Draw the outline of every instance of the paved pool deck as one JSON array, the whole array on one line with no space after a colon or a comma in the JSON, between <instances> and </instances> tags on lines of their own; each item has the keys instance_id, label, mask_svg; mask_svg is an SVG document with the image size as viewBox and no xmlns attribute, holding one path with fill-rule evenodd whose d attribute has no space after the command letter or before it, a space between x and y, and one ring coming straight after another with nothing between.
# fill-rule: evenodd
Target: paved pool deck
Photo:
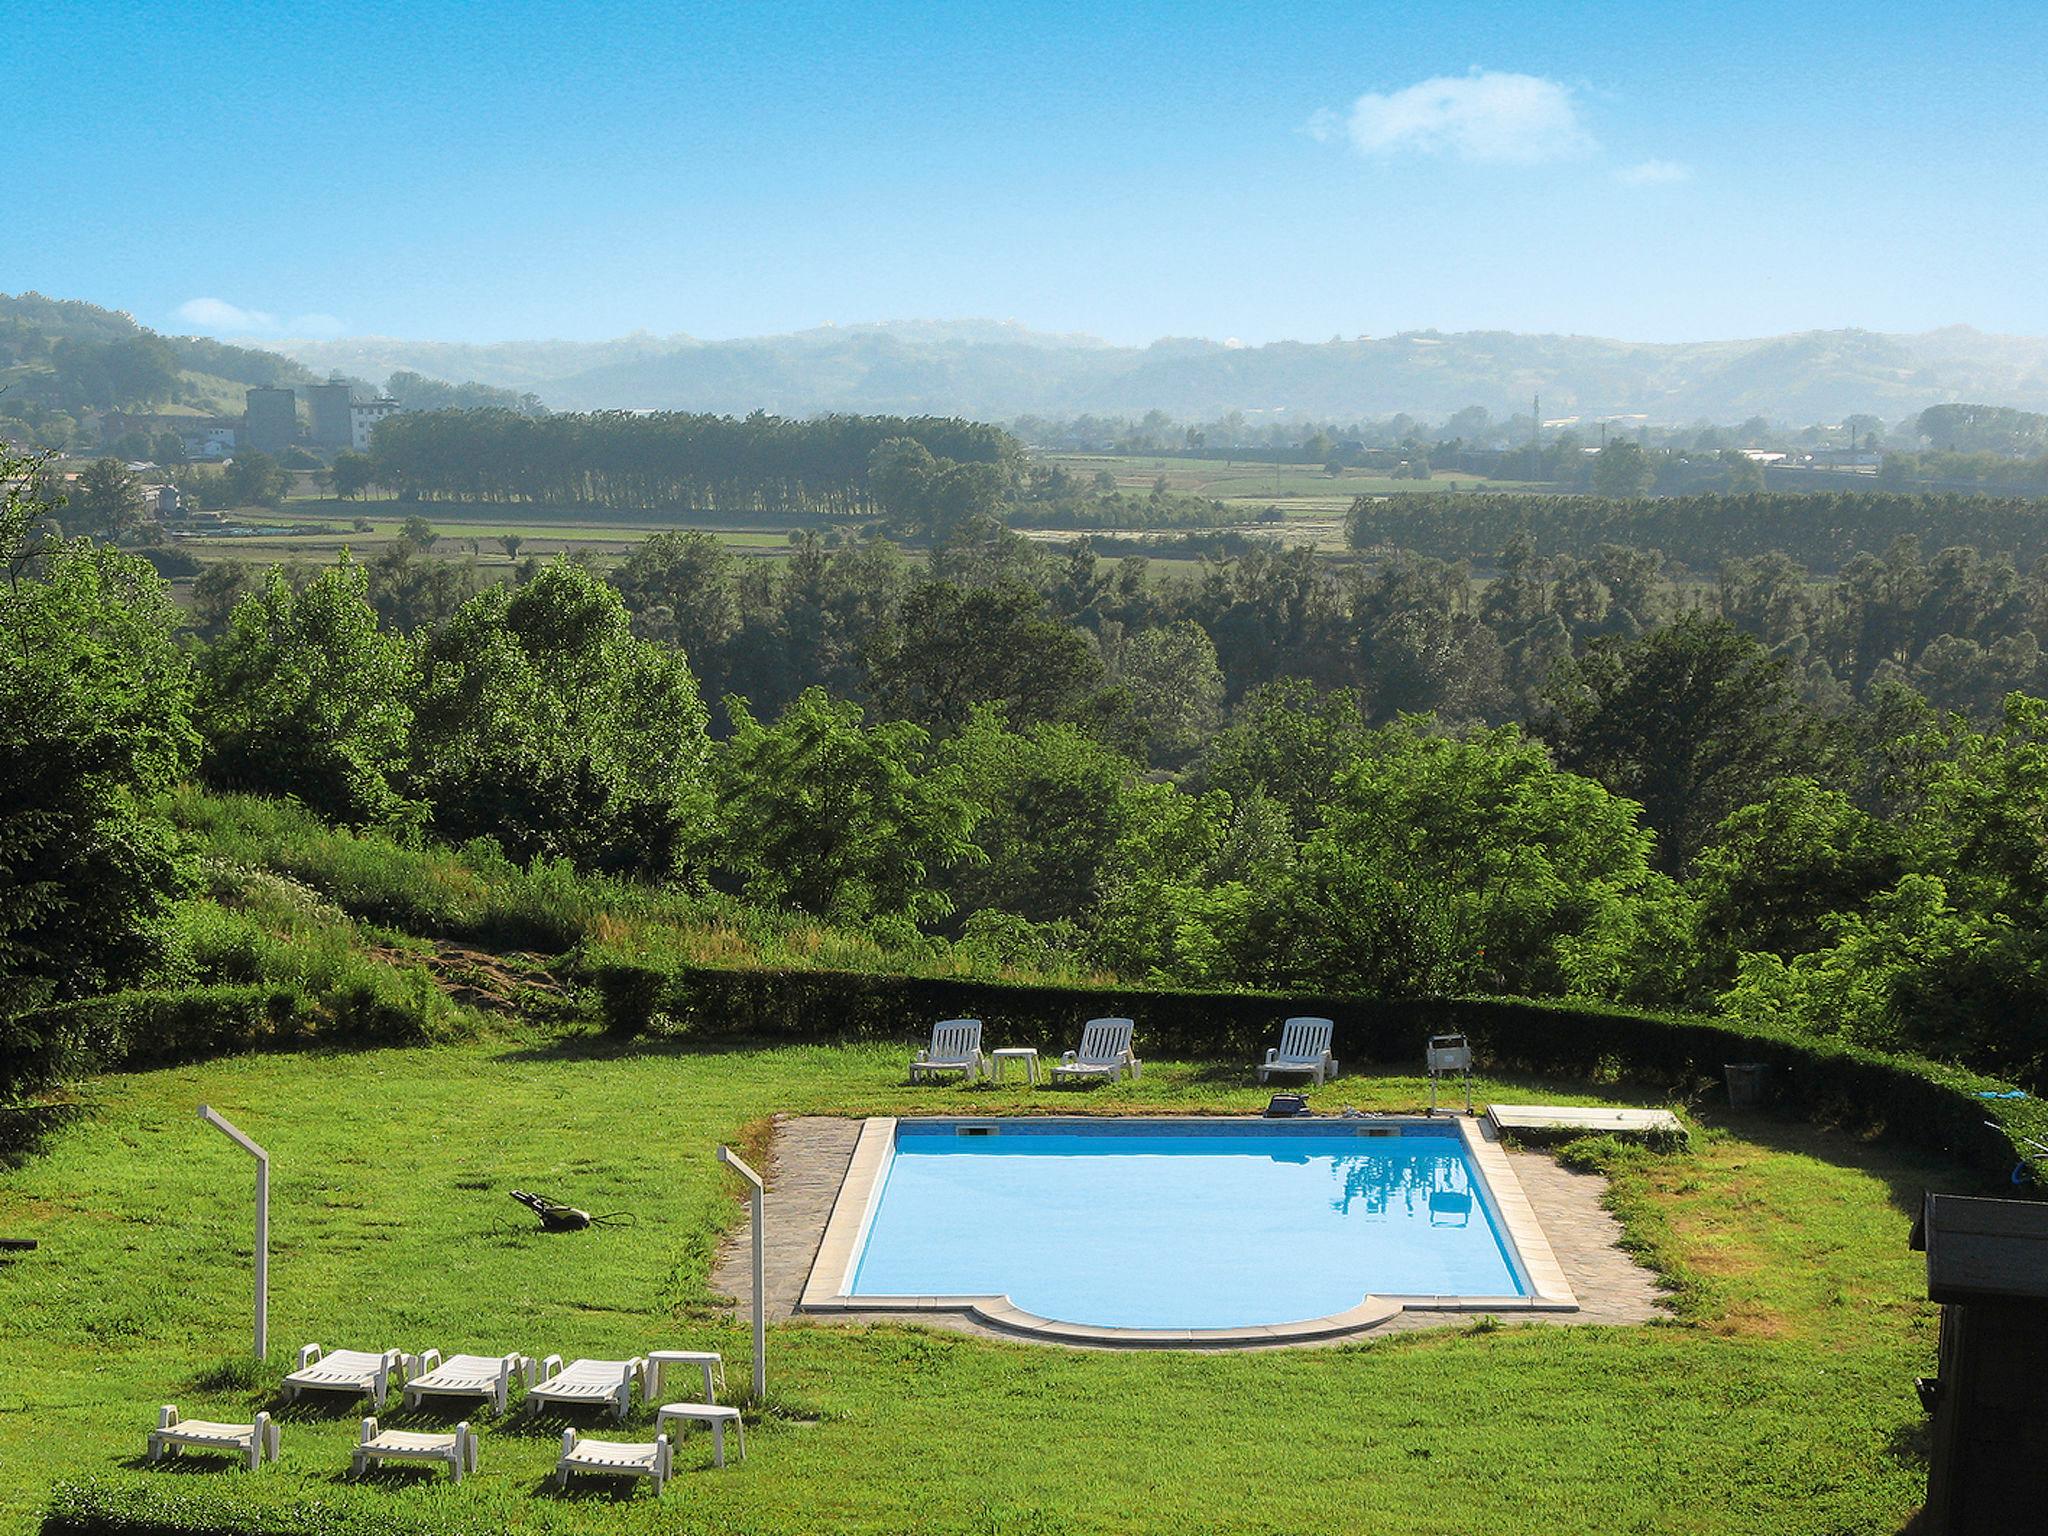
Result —
<instances>
[{"instance_id":1,"label":"paved pool deck","mask_svg":"<svg viewBox=\"0 0 2048 1536\"><path fill-rule=\"evenodd\" d=\"M1546 1326L1642 1324L1665 1314L1656 1277L1620 1249L1621 1226L1601 1205L1606 1183L1599 1175L1572 1171L1541 1151L1511 1150L1506 1153L1580 1305L1576 1312L1519 1314L1511 1320ZM765 1169L766 1285L768 1318L776 1322L794 1317L863 1123L860 1117L778 1116ZM1017 1337L955 1312L862 1312L855 1314L804 1313L803 1318L823 1326L895 1320L995 1338ZM713 1289L734 1297L743 1316L751 1301L751 1234L745 1221L722 1245L711 1279ZM1409 1311L1351 1337L1471 1324L1470 1314ZM1328 1340L1253 1347L1313 1347Z\"/></svg>"}]
</instances>

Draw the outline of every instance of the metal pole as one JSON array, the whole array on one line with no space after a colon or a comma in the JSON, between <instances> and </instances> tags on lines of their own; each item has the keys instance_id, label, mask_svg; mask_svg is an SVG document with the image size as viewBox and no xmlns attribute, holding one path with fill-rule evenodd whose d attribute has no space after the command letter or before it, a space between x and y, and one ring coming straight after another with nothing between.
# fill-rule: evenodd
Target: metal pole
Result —
<instances>
[{"instance_id":1,"label":"metal pole","mask_svg":"<svg viewBox=\"0 0 2048 1536\"><path fill-rule=\"evenodd\" d=\"M718 1160L736 1171L749 1182L752 1235L753 1325L753 1394L757 1404L766 1399L764 1185L759 1175L726 1145L719 1145Z\"/></svg>"},{"instance_id":2,"label":"metal pole","mask_svg":"<svg viewBox=\"0 0 2048 1536\"><path fill-rule=\"evenodd\" d=\"M256 1159L256 1204L254 1232L254 1354L259 1361L267 1357L267 1285L269 1181L269 1158L267 1152L244 1133L208 1106L203 1104L198 1107L199 1117L219 1130Z\"/></svg>"}]
</instances>

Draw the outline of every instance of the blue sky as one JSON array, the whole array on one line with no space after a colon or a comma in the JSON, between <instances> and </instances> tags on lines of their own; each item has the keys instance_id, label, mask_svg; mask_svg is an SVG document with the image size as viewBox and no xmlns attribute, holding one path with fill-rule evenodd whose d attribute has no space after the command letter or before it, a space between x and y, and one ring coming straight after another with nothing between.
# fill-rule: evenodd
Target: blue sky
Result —
<instances>
[{"instance_id":1,"label":"blue sky","mask_svg":"<svg viewBox=\"0 0 2048 1536\"><path fill-rule=\"evenodd\" d=\"M0 240L0 288L89 298L167 330L489 339L682 331L713 338L891 318L981 316L1138 342L1166 335L1314 340L1419 327L1565 331L1671 341L1847 325L1907 331L1960 322L1991 330L2048 334L2048 110L2041 93L2048 6L2030 4L1580 5L1481 3L1243 6L473 4L240 5L101 4L39 6L23 35L44 61L8 119L9 216Z\"/></svg>"}]
</instances>

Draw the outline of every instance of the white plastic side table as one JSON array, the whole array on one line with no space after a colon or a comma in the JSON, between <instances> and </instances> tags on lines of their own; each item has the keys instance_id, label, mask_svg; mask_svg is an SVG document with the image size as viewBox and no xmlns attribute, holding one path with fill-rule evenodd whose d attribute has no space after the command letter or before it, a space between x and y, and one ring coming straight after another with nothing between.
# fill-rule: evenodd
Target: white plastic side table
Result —
<instances>
[{"instance_id":1,"label":"white plastic side table","mask_svg":"<svg viewBox=\"0 0 2048 1536\"><path fill-rule=\"evenodd\" d=\"M698 1366L702 1369L704 1389L703 1401L715 1404L714 1368L717 1374L717 1386L724 1387L724 1370L721 1353L714 1351L652 1350L646 1357L643 1390L647 1399L656 1400L662 1395L664 1366Z\"/></svg>"},{"instance_id":2,"label":"white plastic side table","mask_svg":"<svg viewBox=\"0 0 2048 1536\"><path fill-rule=\"evenodd\" d=\"M685 1429L690 1422L701 1422L709 1427L713 1436L714 1462L719 1469L725 1467L724 1436L726 1426L731 1424L738 1433L740 1458L744 1461L746 1457L743 1419L739 1408L707 1403L669 1403L659 1408L656 1421L658 1433L666 1433L671 1420L680 1421Z\"/></svg>"},{"instance_id":3,"label":"white plastic side table","mask_svg":"<svg viewBox=\"0 0 2048 1536\"><path fill-rule=\"evenodd\" d=\"M1039 1053L1035 1047L1006 1047L994 1050L991 1054L992 1062L992 1078L996 1083L1003 1080L1005 1062L1020 1061L1026 1069L1028 1083L1035 1087L1039 1082Z\"/></svg>"}]
</instances>

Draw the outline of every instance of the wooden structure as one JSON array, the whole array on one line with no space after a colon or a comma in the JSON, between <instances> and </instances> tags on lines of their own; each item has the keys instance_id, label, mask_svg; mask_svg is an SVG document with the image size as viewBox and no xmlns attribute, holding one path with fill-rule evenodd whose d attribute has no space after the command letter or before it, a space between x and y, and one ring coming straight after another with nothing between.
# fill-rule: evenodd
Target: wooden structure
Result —
<instances>
[{"instance_id":1,"label":"wooden structure","mask_svg":"<svg viewBox=\"0 0 2048 1536\"><path fill-rule=\"evenodd\" d=\"M1596 1106L1514 1105L1491 1104L1486 1115L1497 1131L1518 1133L1525 1138L1553 1133L1564 1135L1610 1134L1624 1137L1635 1136L1653 1140L1685 1141L1687 1134L1684 1126L1670 1110Z\"/></svg>"},{"instance_id":2,"label":"wooden structure","mask_svg":"<svg viewBox=\"0 0 2048 1536\"><path fill-rule=\"evenodd\" d=\"M1931 1535L2006 1536L2041 1532L2048 1507L2048 1204L1928 1194L1912 1242L1926 1250L1929 1298L1942 1304L1938 1377L1921 1383L1922 1396L1934 1415L1925 1529Z\"/></svg>"}]
</instances>

